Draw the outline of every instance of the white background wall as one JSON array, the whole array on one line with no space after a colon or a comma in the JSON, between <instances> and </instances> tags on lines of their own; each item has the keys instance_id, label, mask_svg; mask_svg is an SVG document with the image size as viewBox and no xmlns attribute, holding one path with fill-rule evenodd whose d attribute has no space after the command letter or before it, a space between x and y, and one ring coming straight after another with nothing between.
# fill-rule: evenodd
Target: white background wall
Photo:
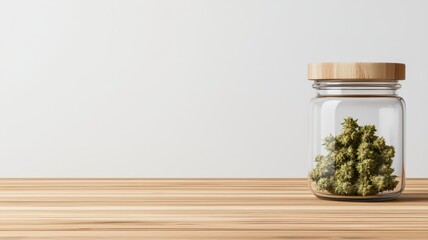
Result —
<instances>
[{"instance_id":1,"label":"white background wall","mask_svg":"<svg viewBox=\"0 0 428 240\"><path fill-rule=\"evenodd\" d=\"M407 63L407 79L400 94L407 100L407 172L409 177L428 177L428 105L428 1L297 1L203 1L163 0L143 1L10 1L0 1L0 177L305 177L307 170L307 102L314 92L306 78L306 63L323 61L394 61Z\"/></svg>"}]
</instances>

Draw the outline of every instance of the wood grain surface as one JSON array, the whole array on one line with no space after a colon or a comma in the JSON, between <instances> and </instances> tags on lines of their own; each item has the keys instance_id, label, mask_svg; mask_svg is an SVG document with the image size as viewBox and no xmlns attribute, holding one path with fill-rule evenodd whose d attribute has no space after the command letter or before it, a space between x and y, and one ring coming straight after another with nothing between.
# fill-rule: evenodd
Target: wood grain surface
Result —
<instances>
[{"instance_id":1,"label":"wood grain surface","mask_svg":"<svg viewBox=\"0 0 428 240\"><path fill-rule=\"evenodd\" d=\"M7 239L248 239L428 239L428 179L408 179L405 191L398 200L387 202L343 202L320 200L313 196L309 190L305 179L0 179L0 239Z\"/></svg>"},{"instance_id":2,"label":"wood grain surface","mask_svg":"<svg viewBox=\"0 0 428 240\"><path fill-rule=\"evenodd\" d=\"M325 62L323 63L316 63L308 64L307 73L309 80L324 80L329 81L333 80L350 81L388 81L405 80L405 64L399 63L364 62Z\"/></svg>"}]
</instances>

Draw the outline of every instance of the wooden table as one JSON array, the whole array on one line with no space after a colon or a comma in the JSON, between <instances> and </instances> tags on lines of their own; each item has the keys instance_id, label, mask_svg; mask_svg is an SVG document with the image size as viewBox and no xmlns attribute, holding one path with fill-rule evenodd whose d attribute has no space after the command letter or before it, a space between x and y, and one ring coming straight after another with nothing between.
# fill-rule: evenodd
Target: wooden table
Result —
<instances>
[{"instance_id":1,"label":"wooden table","mask_svg":"<svg viewBox=\"0 0 428 240\"><path fill-rule=\"evenodd\" d=\"M248 239L428 239L428 179L408 179L406 190L398 200L387 202L356 203L319 200L310 193L305 179L0 179L0 239L7 239Z\"/></svg>"}]
</instances>

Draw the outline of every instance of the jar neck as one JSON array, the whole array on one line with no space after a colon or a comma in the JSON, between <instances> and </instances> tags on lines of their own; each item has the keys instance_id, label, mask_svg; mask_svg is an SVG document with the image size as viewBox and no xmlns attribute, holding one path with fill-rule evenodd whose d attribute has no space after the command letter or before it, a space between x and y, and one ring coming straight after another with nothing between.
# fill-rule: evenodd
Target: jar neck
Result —
<instances>
[{"instance_id":1,"label":"jar neck","mask_svg":"<svg viewBox=\"0 0 428 240\"><path fill-rule=\"evenodd\" d=\"M389 97L394 97L398 96L397 91L402 86L396 81L372 81L368 82L358 81L322 81L318 80L313 82L313 86L317 91L318 97L339 96L346 97L380 97L384 96Z\"/></svg>"}]
</instances>

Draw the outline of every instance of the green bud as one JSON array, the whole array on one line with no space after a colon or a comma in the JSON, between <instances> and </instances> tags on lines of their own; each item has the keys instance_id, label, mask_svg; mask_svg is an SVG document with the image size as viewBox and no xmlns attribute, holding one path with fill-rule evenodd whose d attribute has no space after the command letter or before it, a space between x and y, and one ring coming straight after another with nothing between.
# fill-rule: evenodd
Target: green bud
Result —
<instances>
[{"instance_id":1,"label":"green bud","mask_svg":"<svg viewBox=\"0 0 428 240\"><path fill-rule=\"evenodd\" d=\"M350 196L366 196L375 195L381 192L394 190L398 183L396 176L392 175L394 171L392 167L393 159L395 155L395 150L393 146L387 145L384 138L376 135L376 129L374 125L359 126L356 119L347 116L342 124L343 128L341 133L337 136L329 135L323 139L323 144L328 153L325 155L319 155L315 158L316 166L309 175L310 179L315 182L317 190L330 192L331 194Z\"/></svg>"}]
</instances>

